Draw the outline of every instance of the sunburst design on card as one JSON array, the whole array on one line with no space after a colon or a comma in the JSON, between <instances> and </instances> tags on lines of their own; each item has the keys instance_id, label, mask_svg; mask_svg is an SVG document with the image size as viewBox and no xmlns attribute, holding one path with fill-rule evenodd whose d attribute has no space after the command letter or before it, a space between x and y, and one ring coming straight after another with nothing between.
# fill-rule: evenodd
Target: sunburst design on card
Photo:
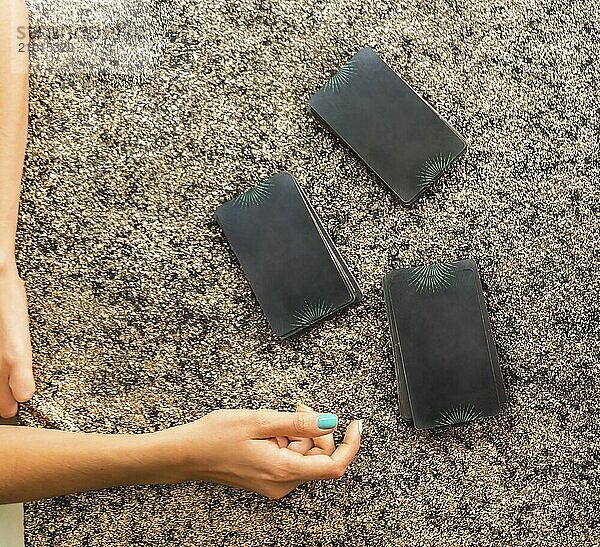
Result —
<instances>
[{"instance_id":1,"label":"sunburst design on card","mask_svg":"<svg viewBox=\"0 0 600 547\"><path fill-rule=\"evenodd\" d=\"M408 283L414 287L420 292L434 293L450 285L455 277L455 268L453 264L449 263L438 263L440 264L425 265L414 268L411 271Z\"/></svg>"},{"instance_id":2,"label":"sunburst design on card","mask_svg":"<svg viewBox=\"0 0 600 547\"><path fill-rule=\"evenodd\" d=\"M474 405L470 404L460 405L443 411L439 415L435 422L436 425L441 427L455 425L475 420L481 417L481 412L476 409Z\"/></svg>"},{"instance_id":3,"label":"sunburst design on card","mask_svg":"<svg viewBox=\"0 0 600 547\"><path fill-rule=\"evenodd\" d=\"M334 312L334 307L322 300L318 300L316 301L305 301L304 306L293 314L293 319L291 325L292 328L297 329L305 328L313 324Z\"/></svg>"},{"instance_id":4,"label":"sunburst design on card","mask_svg":"<svg viewBox=\"0 0 600 547\"><path fill-rule=\"evenodd\" d=\"M454 158L451 154L437 154L437 155L425 161L417 173L418 188L422 190L428 188L433 184L445 173L452 163Z\"/></svg>"},{"instance_id":5,"label":"sunburst design on card","mask_svg":"<svg viewBox=\"0 0 600 547\"><path fill-rule=\"evenodd\" d=\"M323 88L337 93L341 88L349 83L357 72L356 61L352 59L346 63L334 74L330 77L328 81L324 84Z\"/></svg>"},{"instance_id":6,"label":"sunburst design on card","mask_svg":"<svg viewBox=\"0 0 600 547\"><path fill-rule=\"evenodd\" d=\"M240 207L244 208L257 206L266 200L272 193L274 183L270 180L266 180L251 188L247 191L239 195L231 201L232 203Z\"/></svg>"}]
</instances>

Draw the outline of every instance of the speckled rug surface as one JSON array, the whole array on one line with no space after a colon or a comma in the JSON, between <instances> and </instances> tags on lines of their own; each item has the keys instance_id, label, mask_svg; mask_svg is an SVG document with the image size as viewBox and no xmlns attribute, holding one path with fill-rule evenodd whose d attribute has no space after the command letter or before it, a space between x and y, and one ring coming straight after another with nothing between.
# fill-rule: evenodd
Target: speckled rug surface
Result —
<instances>
[{"instance_id":1,"label":"speckled rug surface","mask_svg":"<svg viewBox=\"0 0 600 547\"><path fill-rule=\"evenodd\" d=\"M22 411L22 420L31 425L92 432L146 432L189 421L219 407L291 408L298 399L341 416L343 426L352 418L365 418L364 444L360 454L343 480L305 485L281 501L271 502L254 495L207 484L122 488L26 504L25 526L28 546L389 545L413 546L600 545L598 323L599 45L600 22L596 3L582 0L364 1L127 1L31 0L31 15L39 46L32 58L31 128L18 240L20 268L28 286L38 394ZM500 417L448 430L418 433L399 419L381 280L390 268L470 257L480 266L510 402ZM283 168L296 175L364 289L365 301L294 341L281 343L270 332L233 255L214 221L213 210L223 201ZM344 59L368 44L466 136L471 148L449 175L411 209L406 209L343 145L320 128L307 112L307 99Z\"/></svg>"}]
</instances>

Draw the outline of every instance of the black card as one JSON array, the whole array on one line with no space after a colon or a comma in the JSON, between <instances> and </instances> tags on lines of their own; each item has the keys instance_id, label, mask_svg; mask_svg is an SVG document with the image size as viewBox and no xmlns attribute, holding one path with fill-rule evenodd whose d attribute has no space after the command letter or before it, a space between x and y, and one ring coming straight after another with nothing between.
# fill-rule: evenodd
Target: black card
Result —
<instances>
[{"instance_id":1,"label":"black card","mask_svg":"<svg viewBox=\"0 0 600 547\"><path fill-rule=\"evenodd\" d=\"M286 173L280 173L219 207L216 212L216 217L241 265L273 331L282 338L294 335L349 305L358 302L362 297L359 287L305 195L292 176Z\"/></svg>"},{"instance_id":2,"label":"black card","mask_svg":"<svg viewBox=\"0 0 600 547\"><path fill-rule=\"evenodd\" d=\"M407 206L411 204L444 173L466 148L465 140L426 102L382 61L372 49L367 47L357 53L312 96L309 102L311 110L324 126L346 143Z\"/></svg>"},{"instance_id":3,"label":"black card","mask_svg":"<svg viewBox=\"0 0 600 547\"><path fill-rule=\"evenodd\" d=\"M498 414L506 397L494 342L476 265L472 260L466 260L451 264L440 264L393 271L387 274L384 281L384 291L391 330L401 414L406 419L412 419L416 428L421 429L456 424Z\"/></svg>"}]
</instances>

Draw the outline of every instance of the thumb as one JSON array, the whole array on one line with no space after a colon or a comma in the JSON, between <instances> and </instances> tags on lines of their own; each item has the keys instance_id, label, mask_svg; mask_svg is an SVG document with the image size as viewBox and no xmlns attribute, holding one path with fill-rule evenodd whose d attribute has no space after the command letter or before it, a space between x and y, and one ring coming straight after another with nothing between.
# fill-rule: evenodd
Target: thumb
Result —
<instances>
[{"instance_id":1,"label":"thumb","mask_svg":"<svg viewBox=\"0 0 600 547\"><path fill-rule=\"evenodd\" d=\"M321 414L314 412L292 412L294 413L280 412L257 411L255 417L254 427L256 438L270 438L278 436L309 438L319 437L330 433L337 427L338 421L337 415L328 413L326 414Z\"/></svg>"}]
</instances>

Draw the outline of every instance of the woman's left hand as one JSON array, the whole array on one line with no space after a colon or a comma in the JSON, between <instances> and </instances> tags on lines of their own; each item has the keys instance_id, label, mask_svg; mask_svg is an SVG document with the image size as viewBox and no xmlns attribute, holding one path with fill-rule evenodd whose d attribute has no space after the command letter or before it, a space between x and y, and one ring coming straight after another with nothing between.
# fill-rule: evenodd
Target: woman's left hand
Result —
<instances>
[{"instance_id":1,"label":"woman's left hand","mask_svg":"<svg viewBox=\"0 0 600 547\"><path fill-rule=\"evenodd\" d=\"M219 483L257 492L273 499L281 498L306 481L341 478L359 450L361 439L362 421L356 419L350 423L341 444L336 449L332 433L337 427L337 416L333 414L320 414L300 405L297 412L291 413L262 410L221 410L215 411L194 422L156 433L169 459L173 464L170 482L201 480Z\"/></svg>"}]
</instances>

